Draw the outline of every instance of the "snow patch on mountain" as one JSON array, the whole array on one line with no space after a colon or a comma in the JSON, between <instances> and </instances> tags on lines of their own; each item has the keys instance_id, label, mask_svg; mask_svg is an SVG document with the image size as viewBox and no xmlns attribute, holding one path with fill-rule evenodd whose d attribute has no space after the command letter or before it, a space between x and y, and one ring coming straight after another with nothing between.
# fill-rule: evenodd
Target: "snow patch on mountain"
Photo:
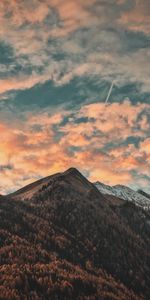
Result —
<instances>
[{"instance_id":1,"label":"snow patch on mountain","mask_svg":"<svg viewBox=\"0 0 150 300\"><path fill-rule=\"evenodd\" d=\"M112 195L127 201L131 201L135 203L137 205L145 209L150 209L150 199L147 197L136 191L135 191L128 187L123 185L118 185L112 186L106 185L100 182L95 182L97 183L94 183L98 190L103 194Z\"/></svg>"}]
</instances>

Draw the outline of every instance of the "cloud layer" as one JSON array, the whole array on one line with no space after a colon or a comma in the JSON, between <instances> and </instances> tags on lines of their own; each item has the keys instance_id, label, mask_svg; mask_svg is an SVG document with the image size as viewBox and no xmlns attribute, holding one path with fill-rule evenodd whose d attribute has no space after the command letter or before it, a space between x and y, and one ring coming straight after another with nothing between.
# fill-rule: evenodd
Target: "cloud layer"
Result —
<instances>
[{"instance_id":1,"label":"cloud layer","mask_svg":"<svg viewBox=\"0 0 150 300\"><path fill-rule=\"evenodd\" d=\"M140 104L134 105L129 101L125 101L121 104L116 103L107 105L100 103L95 103L84 106L76 112L72 111L65 111L51 115L50 112L42 112L38 115L26 115L26 122L14 123L11 127L3 123L0 124L1 137L0 152L0 171L1 193L15 188L16 189L40 177L60 171L62 171L71 166L77 167L92 181L100 180L109 184L126 184L136 187L138 186L145 187L149 180L150 156L150 140L149 136L150 128L150 105L146 104Z\"/></svg>"},{"instance_id":2,"label":"cloud layer","mask_svg":"<svg viewBox=\"0 0 150 300\"><path fill-rule=\"evenodd\" d=\"M149 5L147 1L131 0L122 1L114 0L108 1L94 0L90 1L74 0L56 0L32 1L14 0L9 1L3 0L0 5L0 48L4 48L8 55L1 62L1 70L0 93L2 94L11 90L29 89L37 84L41 84L48 80L52 80L57 85L62 85L75 77L92 76L96 76L96 81L104 79L108 81L115 80L118 85L133 83L139 85L142 91L150 92L149 88L150 84L149 80L150 76L148 63L150 58L149 19Z\"/></svg>"},{"instance_id":3,"label":"cloud layer","mask_svg":"<svg viewBox=\"0 0 150 300\"><path fill-rule=\"evenodd\" d=\"M12 189L16 189L40 177L74 166L78 168L92 181L99 180L111 184L121 183L148 188L150 177L149 171L150 163L150 106L150 29L149 12L150 6L147 0L86 0L29 0L2 0L0 4L0 132L1 136L0 147L0 193L8 192ZM109 104L104 104L111 81L115 81ZM124 100L126 96L131 100Z\"/></svg>"}]
</instances>

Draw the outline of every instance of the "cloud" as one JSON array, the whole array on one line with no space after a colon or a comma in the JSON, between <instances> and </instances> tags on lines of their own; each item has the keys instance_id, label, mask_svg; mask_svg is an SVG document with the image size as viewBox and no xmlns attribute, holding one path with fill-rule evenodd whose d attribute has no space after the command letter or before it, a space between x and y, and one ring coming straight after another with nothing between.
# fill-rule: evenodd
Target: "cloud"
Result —
<instances>
[{"instance_id":1,"label":"cloud","mask_svg":"<svg viewBox=\"0 0 150 300\"><path fill-rule=\"evenodd\" d=\"M3 0L0 5L1 11L1 18L6 18L7 21L7 16L9 16L9 20L11 21L11 25L18 26L22 26L23 24L30 23L32 24L37 23L41 23L46 17L48 13L48 5L47 1L43 1L42 4L39 0L33 1L25 1L13 0L9 1Z\"/></svg>"},{"instance_id":2,"label":"cloud","mask_svg":"<svg viewBox=\"0 0 150 300\"><path fill-rule=\"evenodd\" d=\"M42 83L51 78L48 77L50 76L44 76L36 74L32 74L32 76L26 76L15 78L1 79L0 82L0 93L2 94L8 92L12 90L20 90L29 89L37 84Z\"/></svg>"},{"instance_id":3,"label":"cloud","mask_svg":"<svg viewBox=\"0 0 150 300\"><path fill-rule=\"evenodd\" d=\"M89 179L93 181L99 180L109 184L136 184L136 180L133 173L147 175L150 166L149 139L149 126L143 127L143 121L150 113L150 105L146 104L142 104L132 105L130 101L125 101L121 104L116 103L107 105L100 103L95 103L84 106L75 112L71 111L65 111L57 113L43 112L39 114L34 114L28 113L24 120L12 123L11 127L6 123L0 123L1 140L0 149L0 165L5 166L14 166L11 168L0 168L1 190L6 192L12 189L16 189L26 184L25 179L28 173L28 181L33 181L37 178L58 172L66 169L71 166L77 167L85 174L89 174ZM135 143L134 138L139 140L138 144Z\"/></svg>"},{"instance_id":4,"label":"cloud","mask_svg":"<svg viewBox=\"0 0 150 300\"><path fill-rule=\"evenodd\" d=\"M140 144L140 150L147 154L150 161L150 138L148 138L146 139L142 142Z\"/></svg>"},{"instance_id":5,"label":"cloud","mask_svg":"<svg viewBox=\"0 0 150 300\"><path fill-rule=\"evenodd\" d=\"M142 92L149 92L149 79L150 77L148 65L149 59L149 48L138 44L139 36L135 36L135 30L129 23L136 23L136 26L144 26L146 34L149 22L147 15L149 4L145 1L132 1L129 6L129 1L98 1L94 0L90 1L74 0L47 0L41 1L37 0L31 1L16 0L8 1L5 0L0 2L0 40L4 42L6 46L12 50L10 67L7 69L3 70L0 93L5 93L12 89L18 90L23 89L29 89L38 83L42 83L49 79L53 80L56 85L63 85L70 82L74 78L78 77L82 78L86 77L95 78L96 82L103 80L109 81L115 78L116 84L122 86L128 83L133 83L138 85ZM135 41L134 50L130 45L133 37ZM124 30L130 30L132 34L130 35ZM125 51L128 43L129 49ZM10 58L10 53L8 53L8 58Z\"/></svg>"},{"instance_id":6,"label":"cloud","mask_svg":"<svg viewBox=\"0 0 150 300\"><path fill-rule=\"evenodd\" d=\"M131 2L133 3L133 5L132 9L122 14L120 19L119 22L120 24L124 26L130 30L135 31L139 31L144 32L144 33L149 35L150 33L150 22L149 17L150 5L149 1L145 0L141 1L142 0L135 0Z\"/></svg>"},{"instance_id":7,"label":"cloud","mask_svg":"<svg viewBox=\"0 0 150 300\"><path fill-rule=\"evenodd\" d=\"M62 170L73 165L85 172L91 180L101 180L105 182L114 184L119 182L129 184L145 184L150 164L149 144L150 116L150 105L143 102L149 102L150 81L149 61L150 57L149 38L149 1L131 0L112 0L108 1L84 0L34 0L30 1L16 0L9 1L3 0L0 4L0 54L5 54L0 56L1 75L0 80L0 96L3 118L0 122L1 141L0 146L0 174L1 190L6 192L13 188L17 188L37 178ZM34 112L40 106L35 96L34 101L37 105L33 112L24 115L22 119L14 114L23 98L15 96L18 91L28 89L31 100L34 85L42 85L49 80L53 81L52 101L58 103L57 95L61 85L70 92L71 112L65 109L67 100L63 94L59 94L60 101L65 99L58 113L52 112L49 100L46 110L39 113ZM104 90L113 79L115 84L112 104L90 103L99 98L97 92L100 86ZM132 95L138 92L141 104L134 96L132 101L122 101L125 94L130 98L130 85L134 87ZM12 91L15 91L12 104L7 104L6 100ZM78 79L77 87L76 96L72 91L75 79ZM44 89L40 104L45 99L48 92ZM82 103L82 107L77 109L76 101ZM4 105L9 117L5 118ZM83 105L83 97L88 105ZM31 102L27 109L31 111ZM99 99L103 101L101 93ZM29 178L25 175L30 174Z\"/></svg>"}]
</instances>

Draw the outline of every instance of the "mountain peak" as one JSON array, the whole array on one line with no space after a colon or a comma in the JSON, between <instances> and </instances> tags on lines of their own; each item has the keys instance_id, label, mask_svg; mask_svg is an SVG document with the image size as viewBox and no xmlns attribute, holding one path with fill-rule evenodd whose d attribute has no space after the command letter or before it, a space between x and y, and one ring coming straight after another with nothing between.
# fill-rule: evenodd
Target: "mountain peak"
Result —
<instances>
[{"instance_id":1,"label":"mountain peak","mask_svg":"<svg viewBox=\"0 0 150 300\"><path fill-rule=\"evenodd\" d=\"M95 186L86 179L76 168L72 167L61 173L57 173L41 179L26 186L15 192L10 195L9 196L21 199L30 199L36 194L50 187L53 181L54 182L55 180L55 184L58 186L61 181L65 181L69 182L69 184L83 191L84 190L95 188Z\"/></svg>"},{"instance_id":2,"label":"mountain peak","mask_svg":"<svg viewBox=\"0 0 150 300\"><path fill-rule=\"evenodd\" d=\"M70 167L70 168L66 170L63 174L66 175L70 174L73 175L80 175L82 174L78 171L79 170L74 167Z\"/></svg>"}]
</instances>

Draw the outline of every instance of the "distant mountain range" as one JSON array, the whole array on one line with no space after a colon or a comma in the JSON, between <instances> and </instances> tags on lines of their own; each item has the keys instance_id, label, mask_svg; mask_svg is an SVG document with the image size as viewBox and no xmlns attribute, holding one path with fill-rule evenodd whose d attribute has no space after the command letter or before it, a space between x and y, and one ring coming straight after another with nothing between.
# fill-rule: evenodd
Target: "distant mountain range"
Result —
<instances>
[{"instance_id":1,"label":"distant mountain range","mask_svg":"<svg viewBox=\"0 0 150 300\"><path fill-rule=\"evenodd\" d=\"M0 299L20 300L24 299L39 300L140 300L149 300L150 289L150 211L142 208L148 207L149 198L141 192L135 192L126 187L120 186L111 187L98 183L94 184L88 181L77 169L72 168L63 173L60 173L47 177L29 185L10 195L0 197Z\"/></svg>"},{"instance_id":2,"label":"distant mountain range","mask_svg":"<svg viewBox=\"0 0 150 300\"><path fill-rule=\"evenodd\" d=\"M118 185L112 186L106 185L100 182L96 182L95 185L97 187L99 191L105 195L112 195L127 201L131 201L135 203L135 205L137 205L145 209L149 209L150 207L150 195L141 190L137 191L135 191L128 187L123 185Z\"/></svg>"}]
</instances>

